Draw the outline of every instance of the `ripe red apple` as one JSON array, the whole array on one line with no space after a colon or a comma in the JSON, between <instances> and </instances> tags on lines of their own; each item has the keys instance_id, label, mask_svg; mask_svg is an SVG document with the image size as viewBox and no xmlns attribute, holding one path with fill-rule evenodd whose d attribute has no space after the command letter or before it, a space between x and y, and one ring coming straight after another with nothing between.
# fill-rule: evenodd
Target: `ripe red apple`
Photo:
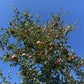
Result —
<instances>
[{"instance_id":1,"label":"ripe red apple","mask_svg":"<svg viewBox=\"0 0 84 84\"><path fill-rule=\"evenodd\" d=\"M67 53L67 48L64 47L63 49L63 53Z\"/></svg>"},{"instance_id":2,"label":"ripe red apple","mask_svg":"<svg viewBox=\"0 0 84 84\"><path fill-rule=\"evenodd\" d=\"M65 72L67 72L67 69L65 69Z\"/></svg>"},{"instance_id":3,"label":"ripe red apple","mask_svg":"<svg viewBox=\"0 0 84 84\"><path fill-rule=\"evenodd\" d=\"M49 42L46 40L43 42L47 44Z\"/></svg>"},{"instance_id":4,"label":"ripe red apple","mask_svg":"<svg viewBox=\"0 0 84 84\"><path fill-rule=\"evenodd\" d=\"M45 33L49 33L49 31L45 31Z\"/></svg>"},{"instance_id":5,"label":"ripe red apple","mask_svg":"<svg viewBox=\"0 0 84 84\"><path fill-rule=\"evenodd\" d=\"M65 51L67 51L67 48L64 48Z\"/></svg>"},{"instance_id":6,"label":"ripe red apple","mask_svg":"<svg viewBox=\"0 0 84 84\"><path fill-rule=\"evenodd\" d=\"M54 22L53 26L58 26L58 23L56 22Z\"/></svg>"},{"instance_id":7,"label":"ripe red apple","mask_svg":"<svg viewBox=\"0 0 84 84\"><path fill-rule=\"evenodd\" d=\"M61 60L58 60L58 63L61 63Z\"/></svg>"},{"instance_id":8,"label":"ripe red apple","mask_svg":"<svg viewBox=\"0 0 84 84\"><path fill-rule=\"evenodd\" d=\"M19 58L15 55L14 55L10 58L14 61L15 61Z\"/></svg>"},{"instance_id":9,"label":"ripe red apple","mask_svg":"<svg viewBox=\"0 0 84 84\"><path fill-rule=\"evenodd\" d=\"M70 74L70 77L72 77L72 74Z\"/></svg>"},{"instance_id":10,"label":"ripe red apple","mask_svg":"<svg viewBox=\"0 0 84 84\"><path fill-rule=\"evenodd\" d=\"M80 67L78 66L74 67L77 69Z\"/></svg>"},{"instance_id":11,"label":"ripe red apple","mask_svg":"<svg viewBox=\"0 0 84 84\"><path fill-rule=\"evenodd\" d=\"M56 35L56 39L60 39L60 35Z\"/></svg>"},{"instance_id":12,"label":"ripe red apple","mask_svg":"<svg viewBox=\"0 0 84 84\"><path fill-rule=\"evenodd\" d=\"M27 30L24 30L24 32L25 34L29 34L29 30L25 29Z\"/></svg>"},{"instance_id":13,"label":"ripe red apple","mask_svg":"<svg viewBox=\"0 0 84 84\"><path fill-rule=\"evenodd\" d=\"M74 59L75 58L78 56L74 55Z\"/></svg>"},{"instance_id":14,"label":"ripe red apple","mask_svg":"<svg viewBox=\"0 0 84 84\"><path fill-rule=\"evenodd\" d=\"M62 32L63 32L67 29L63 29Z\"/></svg>"},{"instance_id":15,"label":"ripe red apple","mask_svg":"<svg viewBox=\"0 0 84 84\"><path fill-rule=\"evenodd\" d=\"M60 61L59 59L55 61L55 64L61 63L61 59Z\"/></svg>"},{"instance_id":16,"label":"ripe red apple","mask_svg":"<svg viewBox=\"0 0 84 84\"><path fill-rule=\"evenodd\" d=\"M53 50L53 47L51 47L50 46L49 51Z\"/></svg>"},{"instance_id":17,"label":"ripe red apple","mask_svg":"<svg viewBox=\"0 0 84 84\"><path fill-rule=\"evenodd\" d=\"M70 62L71 58L70 56L68 60L69 60Z\"/></svg>"}]
</instances>

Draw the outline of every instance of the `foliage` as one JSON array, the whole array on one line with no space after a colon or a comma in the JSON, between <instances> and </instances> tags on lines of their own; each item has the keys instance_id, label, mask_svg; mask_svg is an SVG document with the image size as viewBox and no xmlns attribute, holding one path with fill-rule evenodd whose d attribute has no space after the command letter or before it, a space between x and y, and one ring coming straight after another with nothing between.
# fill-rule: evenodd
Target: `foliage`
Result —
<instances>
[{"instance_id":1,"label":"foliage","mask_svg":"<svg viewBox=\"0 0 84 84\"><path fill-rule=\"evenodd\" d=\"M25 13L18 11L18 10L15 6L13 9L15 13L15 14L11 22L9 22L10 27L9 27L6 29L2 28L1 30L2 32L0 36L0 45L1 49L4 53L3 56L0 57L1 60L4 60L4 63L8 62L12 63L10 65L10 67L19 65L19 74L18 74L22 80L22 84L43 84L41 83L48 84L83 84L84 82L84 75L83 69L84 63L84 59L80 58L74 53L73 48L72 50L70 45L69 47L67 40L69 39L69 35L68 34L75 29L75 24L69 25L65 24L65 21L62 20L62 16L63 16L60 11L57 15L54 15L51 11L51 15L48 22L47 20L43 26L39 21L40 15L39 15L34 22L33 18L33 14L29 14L29 12L27 11L23 12ZM71 73L72 70L75 74L75 76L74 77ZM6 83L9 84L11 83ZM78 78L75 78L76 77Z\"/></svg>"}]
</instances>

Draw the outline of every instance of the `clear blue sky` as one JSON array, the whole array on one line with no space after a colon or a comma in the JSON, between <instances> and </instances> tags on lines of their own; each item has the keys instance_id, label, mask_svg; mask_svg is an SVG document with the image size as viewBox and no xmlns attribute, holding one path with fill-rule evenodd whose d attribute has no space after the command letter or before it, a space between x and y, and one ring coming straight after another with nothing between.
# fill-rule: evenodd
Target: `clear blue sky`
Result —
<instances>
[{"instance_id":1,"label":"clear blue sky","mask_svg":"<svg viewBox=\"0 0 84 84\"><path fill-rule=\"evenodd\" d=\"M67 15L66 15L65 19L66 23L70 24L71 23L76 21L74 20L80 20L80 22L76 25L80 27L80 29L78 30L73 30L75 31L70 34L70 39L68 41L69 43L75 51L78 56L82 57L84 53L84 28L83 29L84 25L83 26L84 22L84 0L0 0L0 28L7 28L8 26L8 22L10 22L12 18L13 14L12 8L14 5L19 8L19 10L23 11L24 10L28 8L30 12L34 14L35 15L39 14L40 12L42 15L41 22L43 22L48 19L48 15L51 10L55 15L56 12L56 15L59 11L60 7L64 8L63 9L63 12L69 11L70 13ZM12 71L13 69L12 74L13 79L11 84L13 84L13 82L17 82L17 84L18 84L19 79L18 81L17 78L15 75L15 73L18 68L18 67L14 68L10 68ZM0 68L3 67L3 71L5 75L8 73L9 67L8 68L9 64L9 63L3 65L1 61L0 63ZM0 54L2 54L1 52Z\"/></svg>"}]
</instances>

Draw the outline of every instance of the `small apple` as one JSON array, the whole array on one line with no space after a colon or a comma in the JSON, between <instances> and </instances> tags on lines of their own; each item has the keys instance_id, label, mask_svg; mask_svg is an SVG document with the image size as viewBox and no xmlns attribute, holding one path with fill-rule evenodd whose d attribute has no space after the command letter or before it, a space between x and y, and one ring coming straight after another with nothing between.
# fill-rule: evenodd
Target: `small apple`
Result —
<instances>
[{"instance_id":1,"label":"small apple","mask_svg":"<svg viewBox=\"0 0 84 84\"><path fill-rule=\"evenodd\" d=\"M52 42L48 44L51 46L54 44Z\"/></svg>"},{"instance_id":2,"label":"small apple","mask_svg":"<svg viewBox=\"0 0 84 84\"><path fill-rule=\"evenodd\" d=\"M71 58L74 60L74 57Z\"/></svg>"},{"instance_id":3,"label":"small apple","mask_svg":"<svg viewBox=\"0 0 84 84\"><path fill-rule=\"evenodd\" d=\"M74 59L75 58L78 56L74 55Z\"/></svg>"},{"instance_id":4,"label":"small apple","mask_svg":"<svg viewBox=\"0 0 84 84\"><path fill-rule=\"evenodd\" d=\"M51 33L48 33L49 36L51 36Z\"/></svg>"},{"instance_id":5,"label":"small apple","mask_svg":"<svg viewBox=\"0 0 84 84\"><path fill-rule=\"evenodd\" d=\"M39 60L36 58L34 58L34 62L37 63L39 63Z\"/></svg>"},{"instance_id":6,"label":"small apple","mask_svg":"<svg viewBox=\"0 0 84 84\"><path fill-rule=\"evenodd\" d=\"M61 32L60 32L57 34L61 35Z\"/></svg>"},{"instance_id":7,"label":"small apple","mask_svg":"<svg viewBox=\"0 0 84 84\"><path fill-rule=\"evenodd\" d=\"M67 72L67 69L65 69L65 72Z\"/></svg>"},{"instance_id":8,"label":"small apple","mask_svg":"<svg viewBox=\"0 0 84 84\"><path fill-rule=\"evenodd\" d=\"M62 52L65 54L66 52L67 54L67 48L64 47Z\"/></svg>"},{"instance_id":9,"label":"small apple","mask_svg":"<svg viewBox=\"0 0 84 84\"><path fill-rule=\"evenodd\" d=\"M53 26L58 26L58 23L56 22L54 22Z\"/></svg>"},{"instance_id":10,"label":"small apple","mask_svg":"<svg viewBox=\"0 0 84 84\"><path fill-rule=\"evenodd\" d=\"M40 33L40 30L37 30L37 33Z\"/></svg>"},{"instance_id":11,"label":"small apple","mask_svg":"<svg viewBox=\"0 0 84 84\"><path fill-rule=\"evenodd\" d=\"M15 55L14 55L10 58L14 61L15 61L19 58Z\"/></svg>"},{"instance_id":12,"label":"small apple","mask_svg":"<svg viewBox=\"0 0 84 84\"><path fill-rule=\"evenodd\" d=\"M7 49L10 50L13 48L9 45L7 45Z\"/></svg>"},{"instance_id":13,"label":"small apple","mask_svg":"<svg viewBox=\"0 0 84 84\"><path fill-rule=\"evenodd\" d=\"M63 50L67 51L67 48L66 48Z\"/></svg>"},{"instance_id":14,"label":"small apple","mask_svg":"<svg viewBox=\"0 0 84 84\"><path fill-rule=\"evenodd\" d=\"M68 60L71 61L71 57L70 56Z\"/></svg>"},{"instance_id":15,"label":"small apple","mask_svg":"<svg viewBox=\"0 0 84 84\"><path fill-rule=\"evenodd\" d=\"M28 72L31 74L33 72Z\"/></svg>"},{"instance_id":16,"label":"small apple","mask_svg":"<svg viewBox=\"0 0 84 84\"><path fill-rule=\"evenodd\" d=\"M38 41L35 43L39 44L42 42Z\"/></svg>"},{"instance_id":17,"label":"small apple","mask_svg":"<svg viewBox=\"0 0 84 84\"><path fill-rule=\"evenodd\" d=\"M56 39L60 39L60 35L56 35Z\"/></svg>"},{"instance_id":18,"label":"small apple","mask_svg":"<svg viewBox=\"0 0 84 84\"><path fill-rule=\"evenodd\" d=\"M27 16L27 13L24 13L24 16Z\"/></svg>"},{"instance_id":19,"label":"small apple","mask_svg":"<svg viewBox=\"0 0 84 84\"><path fill-rule=\"evenodd\" d=\"M65 32L66 29L63 29L62 32Z\"/></svg>"},{"instance_id":20,"label":"small apple","mask_svg":"<svg viewBox=\"0 0 84 84\"><path fill-rule=\"evenodd\" d=\"M61 60L58 60L58 63L61 63Z\"/></svg>"},{"instance_id":21,"label":"small apple","mask_svg":"<svg viewBox=\"0 0 84 84\"><path fill-rule=\"evenodd\" d=\"M45 31L45 33L49 33L49 31Z\"/></svg>"},{"instance_id":22,"label":"small apple","mask_svg":"<svg viewBox=\"0 0 84 84\"><path fill-rule=\"evenodd\" d=\"M41 26L38 26L38 28L41 28Z\"/></svg>"},{"instance_id":23,"label":"small apple","mask_svg":"<svg viewBox=\"0 0 84 84\"><path fill-rule=\"evenodd\" d=\"M7 24L12 25L12 23L10 22Z\"/></svg>"},{"instance_id":24,"label":"small apple","mask_svg":"<svg viewBox=\"0 0 84 84\"><path fill-rule=\"evenodd\" d=\"M74 67L77 69L80 67L78 66Z\"/></svg>"},{"instance_id":25,"label":"small apple","mask_svg":"<svg viewBox=\"0 0 84 84\"><path fill-rule=\"evenodd\" d=\"M51 47L50 46L49 51L53 50L53 47Z\"/></svg>"},{"instance_id":26,"label":"small apple","mask_svg":"<svg viewBox=\"0 0 84 84\"><path fill-rule=\"evenodd\" d=\"M55 64L61 63L61 59L60 61L59 59L55 61Z\"/></svg>"},{"instance_id":27,"label":"small apple","mask_svg":"<svg viewBox=\"0 0 84 84\"><path fill-rule=\"evenodd\" d=\"M27 30L24 30L24 34L29 34L29 30L25 29Z\"/></svg>"},{"instance_id":28,"label":"small apple","mask_svg":"<svg viewBox=\"0 0 84 84\"><path fill-rule=\"evenodd\" d=\"M30 53L29 56L30 60L32 57L32 55Z\"/></svg>"},{"instance_id":29,"label":"small apple","mask_svg":"<svg viewBox=\"0 0 84 84\"><path fill-rule=\"evenodd\" d=\"M46 40L43 42L47 44L49 42Z\"/></svg>"},{"instance_id":30,"label":"small apple","mask_svg":"<svg viewBox=\"0 0 84 84\"><path fill-rule=\"evenodd\" d=\"M27 55L24 53L22 53L23 58L25 56Z\"/></svg>"},{"instance_id":31,"label":"small apple","mask_svg":"<svg viewBox=\"0 0 84 84\"><path fill-rule=\"evenodd\" d=\"M25 29L27 30L24 30L25 33L29 33L29 30Z\"/></svg>"},{"instance_id":32,"label":"small apple","mask_svg":"<svg viewBox=\"0 0 84 84\"><path fill-rule=\"evenodd\" d=\"M70 77L72 77L72 74L70 74Z\"/></svg>"}]
</instances>

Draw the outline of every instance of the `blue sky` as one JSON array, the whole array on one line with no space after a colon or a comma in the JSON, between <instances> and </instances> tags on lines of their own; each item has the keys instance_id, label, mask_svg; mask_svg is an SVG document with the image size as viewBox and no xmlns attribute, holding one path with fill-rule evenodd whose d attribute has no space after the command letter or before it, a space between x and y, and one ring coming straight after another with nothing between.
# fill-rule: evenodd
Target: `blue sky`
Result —
<instances>
[{"instance_id":1,"label":"blue sky","mask_svg":"<svg viewBox=\"0 0 84 84\"><path fill-rule=\"evenodd\" d=\"M0 28L7 28L8 26L8 22L10 22L12 18L12 17L14 14L12 10L12 9L14 5L19 8L20 11L23 11L28 8L31 14L32 12L35 16L36 15L41 13L42 15L41 20L40 18L41 22L45 22L48 18L48 15L51 10L55 15L56 12L56 15L59 11L60 7L64 8L63 9L63 12L69 11L70 13L66 15L65 19L64 17L66 23L70 24L71 23L77 21L75 20L79 20L81 21L77 24L78 25L76 26L81 28L77 30L74 30L74 31L70 33L70 40L69 38L68 42L72 47L78 56L82 57L84 54L84 28L83 29L84 25L83 27L84 21L84 0L0 0ZM15 68L10 68L12 71L12 75L13 73L12 77L13 77L12 84L13 84L13 82L17 82L17 84L18 84L19 79L18 81L17 78L15 75L15 73L18 68L18 67ZM8 73L9 67L8 68L9 64L9 63L3 65L1 61L0 63L0 68L3 67L3 71L5 75ZM1 51L0 54L2 54Z\"/></svg>"}]
</instances>

